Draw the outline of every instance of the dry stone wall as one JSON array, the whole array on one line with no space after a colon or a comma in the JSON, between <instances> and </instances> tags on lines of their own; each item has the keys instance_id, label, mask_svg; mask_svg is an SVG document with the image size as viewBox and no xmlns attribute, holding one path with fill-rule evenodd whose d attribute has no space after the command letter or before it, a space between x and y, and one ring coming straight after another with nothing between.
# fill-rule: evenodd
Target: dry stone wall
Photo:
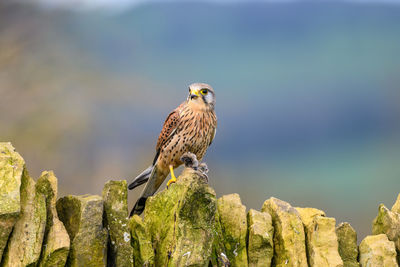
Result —
<instances>
[{"instance_id":1,"label":"dry stone wall","mask_svg":"<svg viewBox=\"0 0 400 267\"><path fill-rule=\"evenodd\" d=\"M327 217L323 211L311 208L292 207L289 203L272 197L265 201L260 211L251 209L247 212L237 193L218 198L202 172L186 167L176 183L147 200L144 216L128 217L127 192L127 181L110 181L104 185L102 196L92 195L57 197L57 179L53 172L44 171L37 181L30 177L23 160L10 143L0 143L0 250L1 266L128 266L291 266L295 267L308 266L356 267L371 266L399 266L400 244L400 194L391 210L380 204L378 214L372 224L372 235L366 237L358 247L356 231L347 223L341 223L337 226L334 218Z\"/></svg>"}]
</instances>

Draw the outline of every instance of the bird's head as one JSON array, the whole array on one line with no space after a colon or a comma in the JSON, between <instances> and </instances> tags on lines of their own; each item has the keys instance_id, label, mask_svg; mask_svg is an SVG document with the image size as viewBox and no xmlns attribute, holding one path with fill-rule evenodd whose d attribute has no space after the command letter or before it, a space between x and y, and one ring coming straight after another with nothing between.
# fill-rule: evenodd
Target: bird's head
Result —
<instances>
[{"instance_id":1,"label":"bird's head","mask_svg":"<svg viewBox=\"0 0 400 267\"><path fill-rule=\"evenodd\" d=\"M197 106L200 108L205 108L209 109L209 108L213 109L215 105L216 100L215 99L215 95L214 90L210 85L203 83L194 83L189 86L189 94L188 99L187 99L190 104Z\"/></svg>"}]
</instances>

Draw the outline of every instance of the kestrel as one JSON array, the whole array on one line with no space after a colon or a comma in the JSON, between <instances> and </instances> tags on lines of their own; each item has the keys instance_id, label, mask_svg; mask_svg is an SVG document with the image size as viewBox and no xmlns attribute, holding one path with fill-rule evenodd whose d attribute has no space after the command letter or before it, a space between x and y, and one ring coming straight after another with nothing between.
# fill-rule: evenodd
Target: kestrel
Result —
<instances>
[{"instance_id":1,"label":"kestrel","mask_svg":"<svg viewBox=\"0 0 400 267\"><path fill-rule=\"evenodd\" d=\"M210 85L203 83L194 83L189 86L189 96L185 101L169 114L165 121L157 142L156 149L156 153L153 164L136 177L128 187L130 190L144 183L148 182L131 212L131 216L134 214L141 214L144 210L146 199L154 194L161 185L170 172L172 178L168 181L167 186L177 181L173 170L182 164L181 158L183 154L190 152L195 155L200 162L211 144L216 133L217 120L214 108L216 103L214 90Z\"/></svg>"}]
</instances>

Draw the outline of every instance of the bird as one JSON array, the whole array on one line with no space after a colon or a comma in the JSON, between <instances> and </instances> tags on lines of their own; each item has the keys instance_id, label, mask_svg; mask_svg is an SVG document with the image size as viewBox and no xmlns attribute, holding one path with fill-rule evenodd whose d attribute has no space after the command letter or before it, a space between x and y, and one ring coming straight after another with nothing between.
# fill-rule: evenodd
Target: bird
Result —
<instances>
[{"instance_id":1,"label":"bird","mask_svg":"<svg viewBox=\"0 0 400 267\"><path fill-rule=\"evenodd\" d=\"M142 184L147 183L129 216L139 215L144 211L146 200L155 193L169 174L171 174L171 178L167 183L167 189L171 184L176 182L176 177L173 170L177 168L183 163L181 158L184 154L189 152L195 155L197 160L201 161L205 154L208 148L212 143L216 134L217 120L215 109L216 100L214 90L209 84L203 83L194 83L189 86L189 94L186 100L182 103L167 116L157 141L155 157L151 165L141 173L129 184L128 189L131 190Z\"/></svg>"}]
</instances>

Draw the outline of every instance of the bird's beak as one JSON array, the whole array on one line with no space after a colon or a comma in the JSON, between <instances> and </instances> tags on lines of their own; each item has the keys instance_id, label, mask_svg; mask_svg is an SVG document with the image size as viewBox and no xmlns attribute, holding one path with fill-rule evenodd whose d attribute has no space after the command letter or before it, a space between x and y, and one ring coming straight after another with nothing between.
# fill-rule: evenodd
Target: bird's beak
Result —
<instances>
[{"instance_id":1,"label":"bird's beak","mask_svg":"<svg viewBox=\"0 0 400 267\"><path fill-rule=\"evenodd\" d=\"M194 90L191 90L190 95L190 99L194 99L200 96L199 92Z\"/></svg>"}]
</instances>

